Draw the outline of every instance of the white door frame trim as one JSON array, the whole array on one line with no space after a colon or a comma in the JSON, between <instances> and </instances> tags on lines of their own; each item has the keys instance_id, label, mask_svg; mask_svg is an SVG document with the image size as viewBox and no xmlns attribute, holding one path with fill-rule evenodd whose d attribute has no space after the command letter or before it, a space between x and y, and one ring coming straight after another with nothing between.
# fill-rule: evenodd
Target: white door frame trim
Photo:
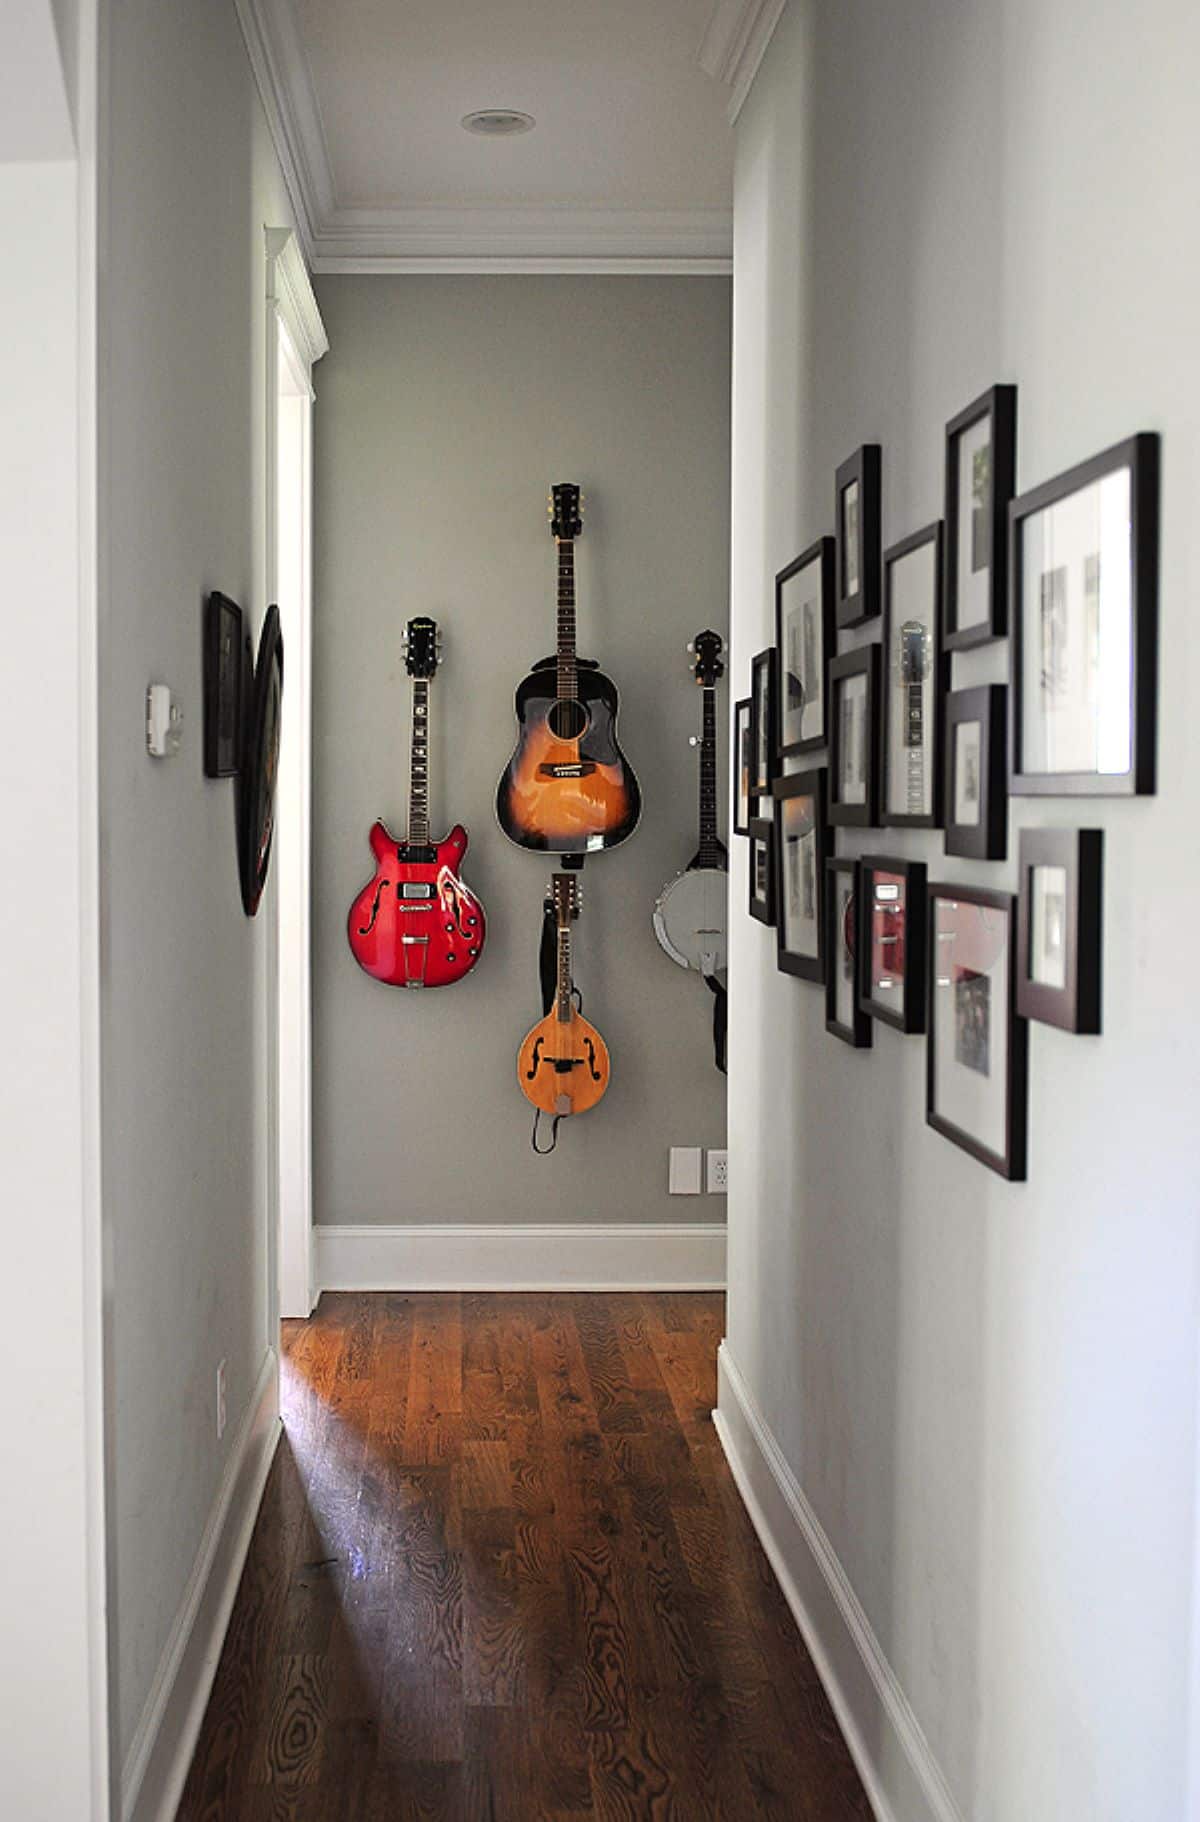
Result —
<instances>
[{"instance_id":1,"label":"white door frame trim","mask_svg":"<svg viewBox=\"0 0 1200 1822\"><path fill-rule=\"evenodd\" d=\"M276 1261L271 1316L308 1316L314 1303L311 1146L311 1035L309 859L311 844L311 440L312 366L328 351L328 341L295 230L268 227L265 231L267 289L266 434L266 601L278 600L279 381L283 361L299 394L306 396L303 457L305 494L299 639L285 639L285 679L298 708L301 774L296 807L280 802L280 848L296 856L295 879L289 892L287 937L280 916L286 885L277 863L272 975L279 988L273 996L269 1038L272 1059L271 1182L268 1203ZM286 1060L280 1054L282 994L288 995L287 1017L296 1037Z\"/></svg>"}]
</instances>

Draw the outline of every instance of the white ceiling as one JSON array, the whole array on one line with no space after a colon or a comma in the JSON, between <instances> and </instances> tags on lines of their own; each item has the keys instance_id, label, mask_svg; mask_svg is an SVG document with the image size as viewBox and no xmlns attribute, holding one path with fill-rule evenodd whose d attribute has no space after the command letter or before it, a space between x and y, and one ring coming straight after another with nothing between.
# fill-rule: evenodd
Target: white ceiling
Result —
<instances>
[{"instance_id":1,"label":"white ceiling","mask_svg":"<svg viewBox=\"0 0 1200 1822\"><path fill-rule=\"evenodd\" d=\"M786 0L235 0L311 259L317 270L575 269L727 270L730 250L732 159L731 96L738 105ZM482 108L512 108L535 116L535 131L505 140L471 135L459 125L464 114Z\"/></svg>"}]
</instances>

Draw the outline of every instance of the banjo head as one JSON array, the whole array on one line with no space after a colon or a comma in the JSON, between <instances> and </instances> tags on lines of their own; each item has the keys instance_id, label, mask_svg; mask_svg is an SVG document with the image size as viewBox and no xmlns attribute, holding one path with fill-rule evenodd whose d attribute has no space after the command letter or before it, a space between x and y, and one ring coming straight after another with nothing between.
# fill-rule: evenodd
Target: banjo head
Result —
<instances>
[{"instance_id":1,"label":"banjo head","mask_svg":"<svg viewBox=\"0 0 1200 1822\"><path fill-rule=\"evenodd\" d=\"M726 917L728 877L724 871L714 868L693 868L682 873L664 890L657 903L653 917L655 933L666 954L679 965L708 975L723 971L726 965Z\"/></svg>"}]
</instances>

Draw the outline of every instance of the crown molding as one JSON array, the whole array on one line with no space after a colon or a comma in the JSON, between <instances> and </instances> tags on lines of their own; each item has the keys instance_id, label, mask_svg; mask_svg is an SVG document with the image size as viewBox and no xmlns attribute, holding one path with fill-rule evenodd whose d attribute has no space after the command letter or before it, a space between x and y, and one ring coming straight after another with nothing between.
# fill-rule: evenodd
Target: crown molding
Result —
<instances>
[{"instance_id":1,"label":"crown molding","mask_svg":"<svg viewBox=\"0 0 1200 1822\"><path fill-rule=\"evenodd\" d=\"M730 124L735 123L788 0L715 0L712 14L698 53L698 61L704 72L725 84L731 91L728 109Z\"/></svg>"},{"instance_id":2,"label":"crown molding","mask_svg":"<svg viewBox=\"0 0 1200 1822\"><path fill-rule=\"evenodd\" d=\"M565 273L728 274L732 269L732 216L730 211L425 206L376 209L339 207L312 74L290 0L234 0L246 46L295 215L299 239L310 270L319 273Z\"/></svg>"}]
</instances>

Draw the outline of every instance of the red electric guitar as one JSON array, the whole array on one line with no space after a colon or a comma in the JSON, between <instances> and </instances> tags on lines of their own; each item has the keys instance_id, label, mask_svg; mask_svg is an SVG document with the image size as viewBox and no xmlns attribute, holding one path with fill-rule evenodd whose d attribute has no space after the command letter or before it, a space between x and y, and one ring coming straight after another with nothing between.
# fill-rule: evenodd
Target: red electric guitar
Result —
<instances>
[{"instance_id":1,"label":"red electric guitar","mask_svg":"<svg viewBox=\"0 0 1200 1822\"><path fill-rule=\"evenodd\" d=\"M366 972L385 984L409 988L438 987L456 982L474 967L484 946L486 925L482 905L457 874L468 845L466 830L457 824L439 844L430 841L428 809L428 732L430 687L440 657L441 635L433 619L420 616L410 621L404 636L406 667L412 681L412 724L408 840L398 844L380 819L375 822L368 838L377 863L374 877L355 899L348 915L348 941L356 960Z\"/></svg>"}]
</instances>

